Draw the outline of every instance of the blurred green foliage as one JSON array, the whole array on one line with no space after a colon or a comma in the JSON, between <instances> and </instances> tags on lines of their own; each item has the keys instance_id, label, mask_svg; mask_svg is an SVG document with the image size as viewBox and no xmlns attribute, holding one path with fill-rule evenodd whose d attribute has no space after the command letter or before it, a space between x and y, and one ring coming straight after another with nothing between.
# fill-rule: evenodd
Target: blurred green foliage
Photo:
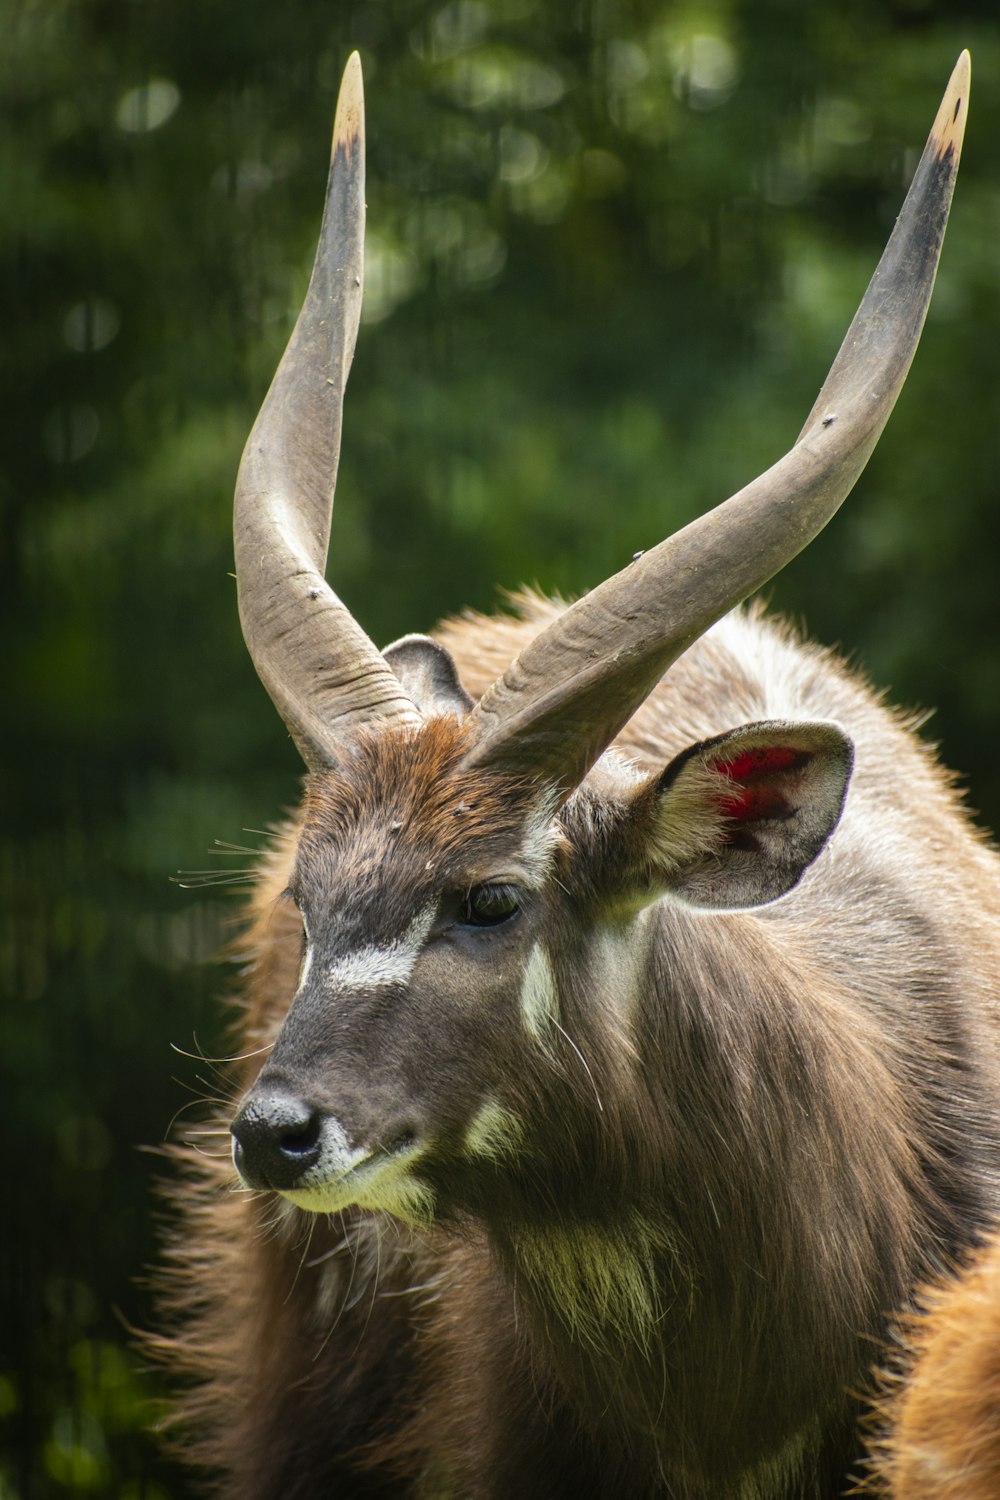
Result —
<instances>
[{"instance_id":1,"label":"blurred green foliage","mask_svg":"<svg viewBox=\"0 0 1000 1500\"><path fill-rule=\"evenodd\" d=\"M319 216L336 82L350 48L363 52L369 103L369 234L365 323L352 377L331 566L337 587L376 639L387 640L467 604L491 608L497 584L580 591L765 468L794 439L885 240L956 53L967 44L975 56L970 138L925 343L895 417L845 514L770 590L776 606L844 645L904 702L939 706L933 728L990 822L1000 822L996 558L992 538L999 362L1000 32L994 0L290 0L10 0L0 58L0 263L5 285L2 536L5 791L0 853L0 965L6 1193L0 1392L0 1500L81 1494L143 1500L187 1493L147 1436L156 1389L134 1354L128 1329L152 1318L143 1272L154 1256L151 1156L178 1111L215 1085L208 1070L181 1054L225 1048L215 995L229 980L210 964L239 908L227 887L193 892L170 880L179 868L240 872L257 835L297 795L297 760L244 655L230 574L229 507L238 455L306 284Z\"/></svg>"}]
</instances>

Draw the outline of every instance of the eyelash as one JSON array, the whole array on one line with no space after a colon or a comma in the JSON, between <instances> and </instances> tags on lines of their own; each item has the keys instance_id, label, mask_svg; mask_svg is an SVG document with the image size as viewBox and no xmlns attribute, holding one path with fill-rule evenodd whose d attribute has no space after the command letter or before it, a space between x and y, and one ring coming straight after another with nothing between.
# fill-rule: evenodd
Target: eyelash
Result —
<instances>
[{"instance_id":1,"label":"eyelash","mask_svg":"<svg viewBox=\"0 0 1000 1500\"><path fill-rule=\"evenodd\" d=\"M521 912L523 896L521 890L513 884L504 882L488 882L471 888L464 896L459 909L459 920L463 925L475 927L496 927L514 919Z\"/></svg>"}]
</instances>

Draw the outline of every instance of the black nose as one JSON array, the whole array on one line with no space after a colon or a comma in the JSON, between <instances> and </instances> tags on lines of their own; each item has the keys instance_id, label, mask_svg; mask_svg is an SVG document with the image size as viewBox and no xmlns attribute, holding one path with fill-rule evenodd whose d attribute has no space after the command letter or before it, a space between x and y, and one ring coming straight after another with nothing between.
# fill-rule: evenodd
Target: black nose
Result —
<instances>
[{"instance_id":1,"label":"black nose","mask_svg":"<svg viewBox=\"0 0 1000 1500\"><path fill-rule=\"evenodd\" d=\"M322 1115L306 1102L292 1095L278 1092L250 1093L231 1124L234 1162L241 1178L247 1186L258 1189L284 1190L294 1188L307 1170L318 1161L321 1150Z\"/></svg>"}]
</instances>

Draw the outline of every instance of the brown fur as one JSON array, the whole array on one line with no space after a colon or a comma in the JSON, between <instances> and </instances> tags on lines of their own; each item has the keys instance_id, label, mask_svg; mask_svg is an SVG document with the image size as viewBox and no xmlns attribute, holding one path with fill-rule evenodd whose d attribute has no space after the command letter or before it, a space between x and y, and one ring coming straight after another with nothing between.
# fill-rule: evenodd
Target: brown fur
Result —
<instances>
[{"instance_id":1,"label":"brown fur","mask_svg":"<svg viewBox=\"0 0 1000 1500\"><path fill-rule=\"evenodd\" d=\"M873 1472L888 1500L995 1500L1000 1494L1000 1237L994 1236L961 1273L934 1284L920 1297L920 1310L900 1330L902 1349L879 1414L882 1437L876 1442Z\"/></svg>"},{"instance_id":2,"label":"brown fur","mask_svg":"<svg viewBox=\"0 0 1000 1500\"><path fill-rule=\"evenodd\" d=\"M599 1496L712 1500L819 1500L842 1493L858 1454L858 1399L890 1318L915 1287L975 1240L1000 1208L996 976L1000 970L1000 870L928 749L834 658L756 615L727 619L681 658L621 735L617 749L647 776L694 742L761 718L836 719L853 737L857 762L843 818L830 844L791 894L765 909L711 916L655 899L640 918L617 910L616 893L636 831L628 780L602 762L562 809L555 869L539 898L562 1024L546 1052L510 1035L486 1001L469 1017L469 1046L442 1075L455 1101L429 1174L437 1208L432 1226L410 1229L376 1212L309 1216L269 1196L234 1193L230 1160L182 1150L162 1357L191 1383L178 1412L193 1457L221 1476L216 1493L234 1500L381 1495L490 1500ZM298 983L300 918L282 894L292 878L312 881L345 922L397 928L422 886L488 878L492 856L515 841L532 801L531 785L461 772L462 727L439 719L417 731L365 737L341 772L310 779L302 814L276 841L252 897L235 1049L246 1053L273 1043ZM529 598L522 619L452 622L439 632L475 697L560 606ZM525 1126L514 1161L468 1163L460 1150L465 1097L498 1098ZM432 1018L452 1037L466 1025L461 996L427 996L407 1055L379 1042L378 1064L430 1076L441 1062ZM234 1097L254 1080L259 1055L232 1066Z\"/></svg>"}]
</instances>

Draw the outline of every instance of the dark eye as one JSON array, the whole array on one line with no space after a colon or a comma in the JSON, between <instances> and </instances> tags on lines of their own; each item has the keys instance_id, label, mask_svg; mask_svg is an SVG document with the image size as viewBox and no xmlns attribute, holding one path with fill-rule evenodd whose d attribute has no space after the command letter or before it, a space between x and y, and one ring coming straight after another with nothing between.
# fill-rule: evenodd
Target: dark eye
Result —
<instances>
[{"instance_id":1,"label":"dark eye","mask_svg":"<svg viewBox=\"0 0 1000 1500\"><path fill-rule=\"evenodd\" d=\"M504 883L486 883L473 887L465 896L459 909L459 921L465 925L480 926L497 926L514 918L521 910L521 892L516 886Z\"/></svg>"}]
</instances>

